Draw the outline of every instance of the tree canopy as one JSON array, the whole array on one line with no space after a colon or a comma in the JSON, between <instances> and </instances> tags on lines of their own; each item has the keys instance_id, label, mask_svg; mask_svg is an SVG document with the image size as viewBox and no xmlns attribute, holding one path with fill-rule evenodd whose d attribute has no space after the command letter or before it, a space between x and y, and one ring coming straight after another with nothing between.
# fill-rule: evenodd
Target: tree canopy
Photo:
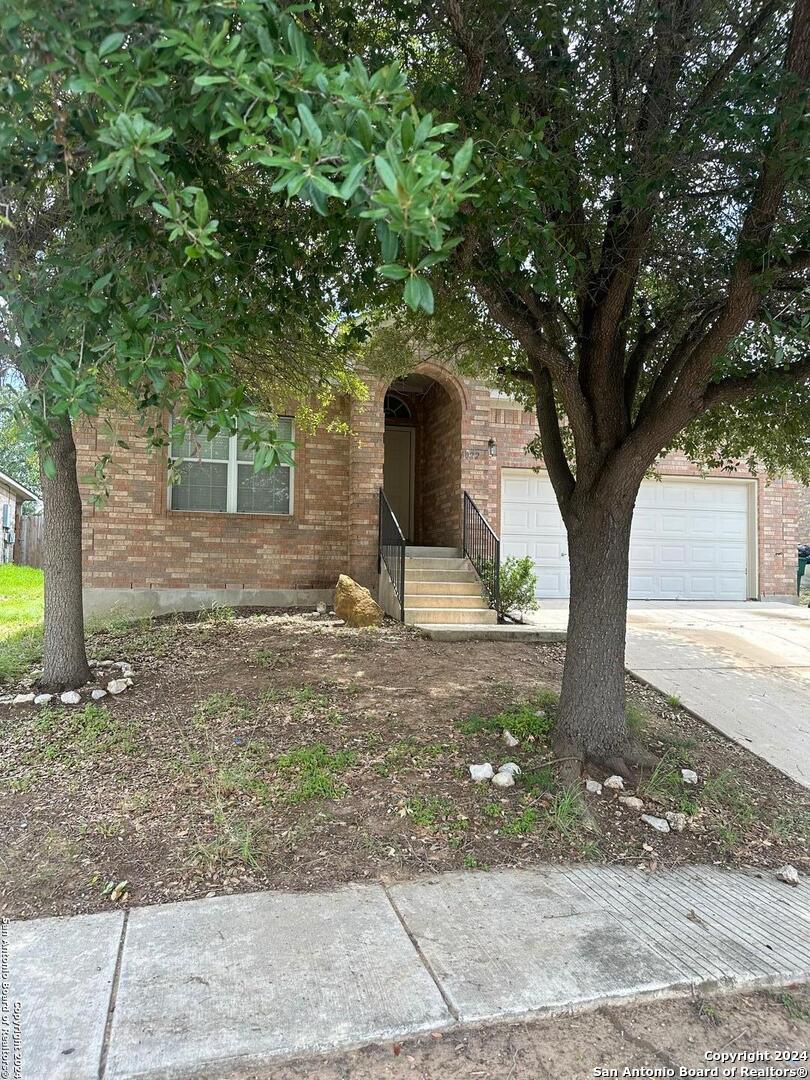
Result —
<instances>
[{"instance_id":1,"label":"tree canopy","mask_svg":"<svg viewBox=\"0 0 810 1080\"><path fill-rule=\"evenodd\" d=\"M318 56L295 13L261 0L217 4L193 0L176 3L86 2L55 6L42 0L13 1L3 7L0 76L5 106L0 118L0 183L3 211L0 269L0 355L23 372L29 389L28 415L38 437L47 442L54 415L93 415L117 393L152 419L170 408L189 426L232 429L236 424L259 444L257 468L274 462L273 428L260 427L244 398L250 380L287 392L346 388L357 286L374 278L376 266L398 279L406 304L431 311L433 296L425 273L452 251L454 212L471 187L466 175L472 150L470 140L445 153L443 140L455 127L414 111L404 75L395 62L371 71L359 60L326 62ZM407 206L395 195L401 177L410 190ZM402 252L409 270L385 270ZM166 436L153 422L149 432L156 440Z\"/></svg>"}]
</instances>

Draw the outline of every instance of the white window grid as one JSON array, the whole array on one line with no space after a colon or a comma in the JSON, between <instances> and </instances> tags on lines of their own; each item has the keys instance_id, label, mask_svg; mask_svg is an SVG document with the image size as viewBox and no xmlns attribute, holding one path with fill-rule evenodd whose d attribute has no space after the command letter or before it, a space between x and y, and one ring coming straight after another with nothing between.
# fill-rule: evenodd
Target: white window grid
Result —
<instances>
[{"instance_id":1,"label":"white window grid","mask_svg":"<svg viewBox=\"0 0 810 1080\"><path fill-rule=\"evenodd\" d=\"M295 465L282 463L274 467L285 468L289 471L289 498L287 511L237 511L238 485L238 465L253 465L252 458L239 458L239 436L238 432L228 437L228 459L195 455L175 458L171 453L171 445L169 449L170 460L175 463L187 461L197 463L227 464L226 495L226 507L224 511L212 509L174 509L172 505L172 483L168 484L168 508L173 512L203 514L220 513L284 517L292 515L294 511ZM278 420L290 420L290 441L294 441L295 435L294 418L287 416L279 416Z\"/></svg>"}]
</instances>

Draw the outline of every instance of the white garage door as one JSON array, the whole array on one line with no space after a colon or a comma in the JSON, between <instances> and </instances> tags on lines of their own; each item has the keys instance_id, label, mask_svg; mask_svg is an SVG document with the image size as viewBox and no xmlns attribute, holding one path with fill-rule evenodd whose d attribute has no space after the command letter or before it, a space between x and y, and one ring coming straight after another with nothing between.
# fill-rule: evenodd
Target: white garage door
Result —
<instances>
[{"instance_id":1,"label":"white garage door","mask_svg":"<svg viewBox=\"0 0 810 1080\"><path fill-rule=\"evenodd\" d=\"M744 481L668 479L644 481L637 500L631 537L629 597L637 599L745 600L749 594L748 583L751 513L749 501L750 485ZM538 598L567 597L570 591L566 533L548 477L528 470L504 470L502 484L501 533L503 555L531 556L536 566Z\"/></svg>"}]
</instances>

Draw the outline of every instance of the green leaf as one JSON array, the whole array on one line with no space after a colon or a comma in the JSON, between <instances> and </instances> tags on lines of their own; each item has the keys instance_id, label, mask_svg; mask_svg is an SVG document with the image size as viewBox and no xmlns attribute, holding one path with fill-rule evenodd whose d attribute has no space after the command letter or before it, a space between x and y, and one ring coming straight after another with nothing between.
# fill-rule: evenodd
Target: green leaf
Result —
<instances>
[{"instance_id":1,"label":"green leaf","mask_svg":"<svg viewBox=\"0 0 810 1080\"><path fill-rule=\"evenodd\" d=\"M472 138L468 138L456 153L453 158L453 173L455 177L462 177L466 172L470 164L474 147Z\"/></svg>"},{"instance_id":2,"label":"green leaf","mask_svg":"<svg viewBox=\"0 0 810 1080\"><path fill-rule=\"evenodd\" d=\"M386 264L381 266L377 270L378 274L391 280L403 280L410 275L407 268L397 264Z\"/></svg>"},{"instance_id":3,"label":"green leaf","mask_svg":"<svg viewBox=\"0 0 810 1080\"><path fill-rule=\"evenodd\" d=\"M224 76L210 75L198 75L194 80L194 85L201 87L205 87L220 84L224 84L229 82L228 78Z\"/></svg>"},{"instance_id":4,"label":"green leaf","mask_svg":"<svg viewBox=\"0 0 810 1080\"><path fill-rule=\"evenodd\" d=\"M376 170L380 178L391 193L398 196L398 184L396 176L391 166L387 160L380 155L377 155L374 160Z\"/></svg>"},{"instance_id":5,"label":"green leaf","mask_svg":"<svg viewBox=\"0 0 810 1080\"><path fill-rule=\"evenodd\" d=\"M408 306L415 311L421 309L428 314L432 314L434 309L434 301L432 289L428 282L421 278L413 276L408 280L403 293L403 298Z\"/></svg>"},{"instance_id":6,"label":"green leaf","mask_svg":"<svg viewBox=\"0 0 810 1080\"><path fill-rule=\"evenodd\" d=\"M55 461L50 457L45 457L42 462L42 468L46 477L52 480L55 479L57 471Z\"/></svg>"},{"instance_id":7,"label":"green leaf","mask_svg":"<svg viewBox=\"0 0 810 1080\"><path fill-rule=\"evenodd\" d=\"M201 228L207 223L209 215L209 206L207 198L203 191L199 191L195 196L194 207L194 214L197 225Z\"/></svg>"},{"instance_id":8,"label":"green leaf","mask_svg":"<svg viewBox=\"0 0 810 1080\"><path fill-rule=\"evenodd\" d=\"M339 197L344 200L348 200L355 192L359 187L366 170L366 162L360 162L353 166L341 185L339 189Z\"/></svg>"},{"instance_id":9,"label":"green leaf","mask_svg":"<svg viewBox=\"0 0 810 1080\"><path fill-rule=\"evenodd\" d=\"M298 104L297 109L302 125L307 136L316 148L322 144L323 137L322 133L311 112L305 104Z\"/></svg>"},{"instance_id":10,"label":"green leaf","mask_svg":"<svg viewBox=\"0 0 810 1080\"><path fill-rule=\"evenodd\" d=\"M114 32L105 37L99 46L98 55L101 58L115 51L120 47L124 40L126 34L119 32Z\"/></svg>"}]
</instances>

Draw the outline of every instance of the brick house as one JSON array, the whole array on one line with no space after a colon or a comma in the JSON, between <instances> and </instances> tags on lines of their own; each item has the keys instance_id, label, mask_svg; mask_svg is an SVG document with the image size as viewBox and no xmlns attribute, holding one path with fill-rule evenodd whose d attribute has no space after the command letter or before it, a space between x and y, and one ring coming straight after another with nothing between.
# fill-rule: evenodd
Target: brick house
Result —
<instances>
[{"instance_id":1,"label":"brick house","mask_svg":"<svg viewBox=\"0 0 810 1080\"><path fill-rule=\"evenodd\" d=\"M142 613L190 609L210 603L295 606L330 600L338 574L347 573L376 592L380 586L379 553L380 491L383 487L408 544L410 586L405 608L416 606L423 616L427 607L484 608L480 589L458 558L462 539L462 497L465 490L500 537L502 554L530 555L536 563L539 597L565 597L568 587L566 537L548 479L525 449L537 430L533 414L481 384L426 362L395 382L371 381L367 401L345 400L336 407L352 434L296 432L294 415L285 421L296 442L295 465L256 476L237 438L219 437L179 465L184 481L173 487L168 483L168 453L149 452L134 423L121 429L131 449L118 464L110 499L101 509L86 502L84 524L86 605L89 613L114 608ZM732 476L720 471L703 476L679 454L660 461L660 480L645 480L637 503L632 544L630 594L633 599L729 600L794 598L799 485L789 479L767 482L742 470ZM77 433L81 476L109 446L100 430L86 428ZM427 621L481 621L478 610L465 616L427 615ZM188 445L171 448L178 460L193 451ZM432 557L449 559L437 567L418 560ZM391 607L386 575L382 599Z\"/></svg>"}]
</instances>

